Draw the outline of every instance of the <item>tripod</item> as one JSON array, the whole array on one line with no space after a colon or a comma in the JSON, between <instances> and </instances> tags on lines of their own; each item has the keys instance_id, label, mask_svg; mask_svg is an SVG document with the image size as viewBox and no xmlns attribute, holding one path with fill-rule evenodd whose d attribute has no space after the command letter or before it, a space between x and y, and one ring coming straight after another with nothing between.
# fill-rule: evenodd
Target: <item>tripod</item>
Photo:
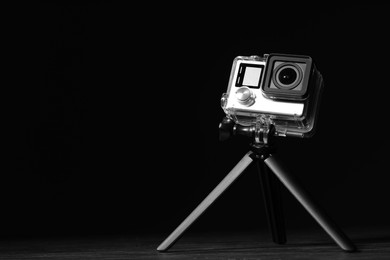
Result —
<instances>
[{"instance_id":1,"label":"tripod","mask_svg":"<svg viewBox=\"0 0 390 260\"><path fill-rule=\"evenodd\" d=\"M234 134L239 134L254 137L255 142L250 145L251 149L216 187L195 209L159 246L157 250L161 252L167 251L183 234L205 211L244 171L252 162L256 162L259 173L262 186L268 221L274 243L281 244L286 243L286 239L280 191L280 181L286 187L342 250L349 252L357 250L352 242L335 223L329 218L325 212L310 196L295 177L284 168L279 160L273 155L274 147L270 139L273 135L275 130L273 126L259 131L253 127L245 127L234 125ZM232 126L233 122L225 117L220 126L221 132L220 137L224 139L230 135L230 130L224 131Z\"/></svg>"}]
</instances>

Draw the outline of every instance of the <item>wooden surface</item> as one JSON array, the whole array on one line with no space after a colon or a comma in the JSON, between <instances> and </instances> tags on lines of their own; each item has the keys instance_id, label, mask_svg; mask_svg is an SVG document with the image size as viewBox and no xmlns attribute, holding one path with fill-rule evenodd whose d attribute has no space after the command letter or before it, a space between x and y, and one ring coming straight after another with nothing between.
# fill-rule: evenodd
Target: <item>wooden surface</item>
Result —
<instances>
[{"instance_id":1,"label":"wooden surface","mask_svg":"<svg viewBox=\"0 0 390 260\"><path fill-rule=\"evenodd\" d=\"M276 245L271 242L271 237L268 231L234 232L196 233L188 232L166 253L157 253L156 248L164 238L164 234L152 234L91 237L22 239L0 240L0 259L127 259L227 259L231 260L238 259L254 260L259 259L330 259L334 260L341 259L390 259L390 228L376 228L366 228L344 229L356 244L359 249L357 253L347 253L340 250L321 229L308 231L297 230L293 231L287 229L287 245Z\"/></svg>"}]
</instances>

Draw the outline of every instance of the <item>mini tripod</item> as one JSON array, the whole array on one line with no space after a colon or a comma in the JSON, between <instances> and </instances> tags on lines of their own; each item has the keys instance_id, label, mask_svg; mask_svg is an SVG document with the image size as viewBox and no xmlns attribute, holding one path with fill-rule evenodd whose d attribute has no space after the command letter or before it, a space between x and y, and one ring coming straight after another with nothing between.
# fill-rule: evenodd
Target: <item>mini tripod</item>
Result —
<instances>
[{"instance_id":1,"label":"mini tripod","mask_svg":"<svg viewBox=\"0 0 390 260\"><path fill-rule=\"evenodd\" d=\"M268 221L274 243L281 244L286 243L286 239L280 191L280 181L285 186L328 234L342 250L349 252L357 250L352 242L335 223L331 220L320 206L316 204L307 192L293 175L287 171L273 154L274 148L270 139L274 136L275 128L271 125L265 128L248 127L237 125L230 119L225 117L220 126L220 139L225 139L234 134L238 134L248 136L256 140L250 145L251 149L216 187L195 209L159 246L157 250L161 252L167 251L195 221L244 171L252 162L256 162L259 173L262 186Z\"/></svg>"}]
</instances>

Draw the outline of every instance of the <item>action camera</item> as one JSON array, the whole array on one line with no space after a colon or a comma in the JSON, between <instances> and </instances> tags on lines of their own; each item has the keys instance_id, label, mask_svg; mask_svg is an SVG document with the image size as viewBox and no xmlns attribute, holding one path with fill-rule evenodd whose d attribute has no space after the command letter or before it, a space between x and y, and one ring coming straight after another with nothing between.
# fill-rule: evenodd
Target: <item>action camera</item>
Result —
<instances>
[{"instance_id":1,"label":"action camera","mask_svg":"<svg viewBox=\"0 0 390 260\"><path fill-rule=\"evenodd\" d=\"M276 149L273 136L310 137L314 132L323 82L322 77L310 57L306 56L275 54L261 56L239 56L234 59L229 81L227 92L222 95L221 104L226 115L219 125L220 141L226 140L232 136L240 135L250 139L250 149L213 190L209 194L157 248L158 252L166 252L201 215L243 174L253 161L256 165L263 192L267 217L273 240L276 244L286 244L286 239L282 203L281 184L285 186L335 242L343 250L347 252L357 251L355 245L327 215L323 209L312 199L306 190L292 174L281 163L277 156L273 156Z\"/></svg>"},{"instance_id":2,"label":"action camera","mask_svg":"<svg viewBox=\"0 0 390 260\"><path fill-rule=\"evenodd\" d=\"M227 92L222 95L221 103L222 107L228 118L232 119L235 123L246 126L258 124L260 122L274 125L277 136L285 136L308 137L314 133L316 119L323 83L322 77L311 58L307 56L284 54L267 54L262 57L258 56L239 56L234 59L229 81Z\"/></svg>"}]
</instances>

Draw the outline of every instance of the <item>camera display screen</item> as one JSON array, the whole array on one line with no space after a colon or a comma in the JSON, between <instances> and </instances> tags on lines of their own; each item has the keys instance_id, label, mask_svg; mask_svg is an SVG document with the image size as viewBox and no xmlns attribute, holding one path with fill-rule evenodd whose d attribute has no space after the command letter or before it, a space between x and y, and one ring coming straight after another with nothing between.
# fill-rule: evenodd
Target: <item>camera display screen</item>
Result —
<instances>
[{"instance_id":1,"label":"camera display screen","mask_svg":"<svg viewBox=\"0 0 390 260\"><path fill-rule=\"evenodd\" d=\"M249 64L242 63L240 66L239 71L237 77L236 85L237 87L246 86L252 88L259 88L260 86L262 76L263 72L264 66L255 64Z\"/></svg>"},{"instance_id":2,"label":"camera display screen","mask_svg":"<svg viewBox=\"0 0 390 260\"><path fill-rule=\"evenodd\" d=\"M259 85L260 75L261 77L262 68L258 67L247 67L245 71L245 74L243 80L243 85L247 86L251 86L255 87Z\"/></svg>"}]
</instances>

